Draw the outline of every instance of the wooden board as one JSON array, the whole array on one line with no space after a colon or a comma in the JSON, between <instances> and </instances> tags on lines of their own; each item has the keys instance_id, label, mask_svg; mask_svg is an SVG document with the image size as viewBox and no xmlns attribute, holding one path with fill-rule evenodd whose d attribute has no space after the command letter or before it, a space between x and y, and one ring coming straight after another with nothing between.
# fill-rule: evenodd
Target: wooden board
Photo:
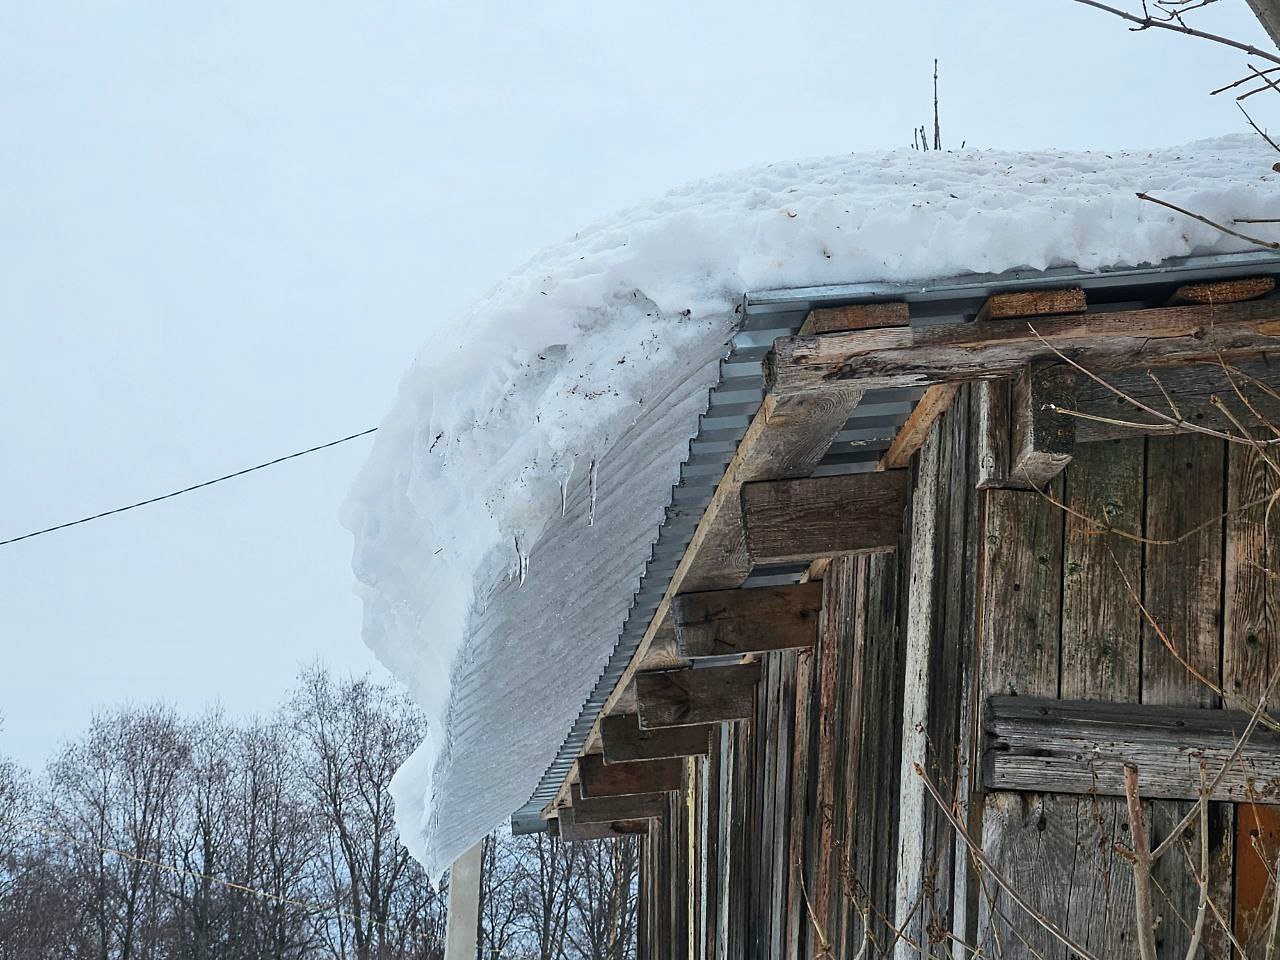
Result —
<instances>
[{"instance_id":1,"label":"wooden board","mask_svg":"<svg viewBox=\"0 0 1280 960\"><path fill-rule=\"evenodd\" d=\"M1170 303L1195 303L1199 304L1230 303L1253 299L1264 296L1274 291L1276 283L1274 278L1263 276L1187 284L1179 287L1172 296Z\"/></svg>"},{"instance_id":2,"label":"wooden board","mask_svg":"<svg viewBox=\"0 0 1280 960\"><path fill-rule=\"evenodd\" d=\"M960 384L944 383L929 387L914 407L907 420L899 430L879 464L878 469L899 469L908 466L912 457L920 448L933 425L946 411L955 397Z\"/></svg>"},{"instance_id":3,"label":"wooden board","mask_svg":"<svg viewBox=\"0 0 1280 960\"><path fill-rule=\"evenodd\" d=\"M652 730L641 728L638 713L605 715L601 730L601 740L605 764L672 758L707 754L719 731L718 725L713 724L665 728L660 730Z\"/></svg>"},{"instance_id":4,"label":"wooden board","mask_svg":"<svg viewBox=\"0 0 1280 960\"><path fill-rule=\"evenodd\" d=\"M677 643L682 656L689 658L753 653L812 646L816 640L822 597L822 581L813 581L800 584L684 594L677 597L671 608Z\"/></svg>"},{"instance_id":5,"label":"wooden board","mask_svg":"<svg viewBox=\"0 0 1280 960\"><path fill-rule=\"evenodd\" d=\"M811 310L800 328L801 335L813 335L833 332L888 327L900 327L909 325L909 308L905 302L857 304Z\"/></svg>"},{"instance_id":6,"label":"wooden board","mask_svg":"<svg viewBox=\"0 0 1280 960\"><path fill-rule=\"evenodd\" d=\"M631 835L643 835L648 833L650 821L646 819L600 823L579 823L575 821L573 809L569 806L560 810L558 818L558 835L561 840L574 841L611 839Z\"/></svg>"},{"instance_id":7,"label":"wooden board","mask_svg":"<svg viewBox=\"0 0 1280 960\"><path fill-rule=\"evenodd\" d=\"M589 754L578 758L577 767L582 796L589 798L612 797L670 791L680 789L684 770L683 761L679 759L625 762L606 764L600 754Z\"/></svg>"},{"instance_id":8,"label":"wooden board","mask_svg":"<svg viewBox=\"0 0 1280 960\"><path fill-rule=\"evenodd\" d=\"M641 727L648 729L696 725L724 721L749 719L754 711L756 688L760 678L759 662L731 666L663 671L639 674L635 677L636 699Z\"/></svg>"},{"instance_id":9,"label":"wooden board","mask_svg":"<svg viewBox=\"0 0 1280 960\"><path fill-rule=\"evenodd\" d=\"M865 389L932 385L939 382L1011 376L1032 360L1055 360L1059 349L1091 371L1101 373L1140 365L1153 368L1274 351L1280 343L1280 304L1268 299L1223 305L1195 305L1040 318L1033 322L1019 319L866 332L835 333L817 337L780 338L766 359L766 384L779 399L848 382Z\"/></svg>"},{"instance_id":10,"label":"wooden board","mask_svg":"<svg viewBox=\"0 0 1280 960\"><path fill-rule=\"evenodd\" d=\"M975 322L1014 318L1083 312L1088 308L1084 290L1078 287L1047 290L1019 291L1004 292L991 295L975 317Z\"/></svg>"},{"instance_id":11,"label":"wooden board","mask_svg":"<svg viewBox=\"0 0 1280 960\"><path fill-rule=\"evenodd\" d=\"M591 823L606 823L619 820L638 820L662 817L668 805L668 794L664 792L593 798L582 796L581 784L573 784L572 789L574 822L578 824Z\"/></svg>"},{"instance_id":12,"label":"wooden board","mask_svg":"<svg viewBox=\"0 0 1280 960\"><path fill-rule=\"evenodd\" d=\"M1138 765L1140 792L1144 798L1197 799L1200 789L1200 761L1207 762L1209 778L1214 778L1233 751L1237 737L1248 724L1248 715L1239 711L1096 701L994 696L988 699L985 723L987 742L982 773L987 789L1124 796L1123 767L1126 762ZM1214 799L1240 802L1252 796L1265 803L1280 800L1280 732L1258 729L1242 753L1242 762L1234 764L1213 794Z\"/></svg>"},{"instance_id":13,"label":"wooden board","mask_svg":"<svg viewBox=\"0 0 1280 960\"><path fill-rule=\"evenodd\" d=\"M1067 365L1036 361L1025 368L1012 384L1012 416L1009 479L1013 482L1039 489L1064 469L1073 456L1076 437L1076 423L1074 419L1058 412L1055 408L1074 407L1076 378L1074 370Z\"/></svg>"},{"instance_id":14,"label":"wooden board","mask_svg":"<svg viewBox=\"0 0 1280 960\"><path fill-rule=\"evenodd\" d=\"M747 551L755 565L807 561L823 556L845 553L876 553L896 549L909 479L904 471L884 471L849 475L750 483L741 488Z\"/></svg>"}]
</instances>

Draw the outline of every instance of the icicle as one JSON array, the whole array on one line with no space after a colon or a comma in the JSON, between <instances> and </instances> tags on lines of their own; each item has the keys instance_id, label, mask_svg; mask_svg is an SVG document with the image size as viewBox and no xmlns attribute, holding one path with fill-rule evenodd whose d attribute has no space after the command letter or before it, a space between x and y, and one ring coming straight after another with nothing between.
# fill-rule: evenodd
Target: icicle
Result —
<instances>
[{"instance_id":1,"label":"icicle","mask_svg":"<svg viewBox=\"0 0 1280 960\"><path fill-rule=\"evenodd\" d=\"M528 575L529 565L529 554L522 548L518 534L514 538L518 561L518 583L522 587Z\"/></svg>"},{"instance_id":2,"label":"icicle","mask_svg":"<svg viewBox=\"0 0 1280 960\"><path fill-rule=\"evenodd\" d=\"M593 458L591 463L589 477L590 501L588 521L588 525L593 527L597 500L597 461Z\"/></svg>"}]
</instances>

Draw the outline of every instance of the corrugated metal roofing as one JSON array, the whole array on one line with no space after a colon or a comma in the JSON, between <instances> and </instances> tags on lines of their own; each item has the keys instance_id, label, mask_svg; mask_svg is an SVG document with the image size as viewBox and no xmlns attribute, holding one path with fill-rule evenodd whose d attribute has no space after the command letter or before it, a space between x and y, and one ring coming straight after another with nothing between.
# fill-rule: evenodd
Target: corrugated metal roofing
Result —
<instances>
[{"instance_id":1,"label":"corrugated metal roofing","mask_svg":"<svg viewBox=\"0 0 1280 960\"><path fill-rule=\"evenodd\" d=\"M1091 304L1120 307L1164 301L1178 283L1280 272L1280 256L1269 251L1171 260L1155 267L1127 268L1088 273L1071 268L946 278L917 283L857 283L755 292L743 297L743 319L721 364L719 384L710 391L707 408L681 471L631 610L608 664L528 802L512 815L512 830L520 834L546 829L539 811L553 799L581 749L603 705L629 664L739 443L764 398L762 362L776 338L795 335L811 308L865 302L904 300L911 305L912 326L963 322L973 317L989 295L1004 289L1024 290L1079 285L1090 291ZM868 391L814 472L817 476L871 471L908 415L921 390ZM753 569L749 586L795 582L808 565Z\"/></svg>"}]
</instances>

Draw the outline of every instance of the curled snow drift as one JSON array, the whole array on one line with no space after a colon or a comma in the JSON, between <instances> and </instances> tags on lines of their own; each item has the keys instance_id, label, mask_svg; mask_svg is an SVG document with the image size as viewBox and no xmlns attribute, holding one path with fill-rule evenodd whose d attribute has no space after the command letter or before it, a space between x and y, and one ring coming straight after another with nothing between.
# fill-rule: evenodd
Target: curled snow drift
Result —
<instances>
[{"instance_id":1,"label":"curled snow drift","mask_svg":"<svg viewBox=\"0 0 1280 960\"><path fill-rule=\"evenodd\" d=\"M855 281L926 279L964 273L1074 265L1087 269L1155 263L1169 257L1242 249L1242 242L1134 196L1141 189L1217 220L1280 215L1270 157L1258 139L1240 136L1152 152L1112 153L892 152L769 165L693 184L607 219L542 253L426 344L407 376L343 512L355 540L354 567L365 606L364 638L386 665L409 685L432 719L430 737L398 773L394 786L402 838L434 875L525 802L571 725L613 648L726 346L743 293L755 289Z\"/></svg>"}]
</instances>

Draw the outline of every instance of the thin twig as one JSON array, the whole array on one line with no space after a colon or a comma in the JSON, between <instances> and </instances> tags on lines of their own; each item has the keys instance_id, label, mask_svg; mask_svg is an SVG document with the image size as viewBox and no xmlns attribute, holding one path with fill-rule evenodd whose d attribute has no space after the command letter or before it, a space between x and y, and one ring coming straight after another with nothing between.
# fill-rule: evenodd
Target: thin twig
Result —
<instances>
[{"instance_id":1,"label":"thin twig","mask_svg":"<svg viewBox=\"0 0 1280 960\"><path fill-rule=\"evenodd\" d=\"M1200 858L1202 878L1199 884L1199 896L1196 916L1185 960L1195 960L1201 942L1207 911L1209 896L1208 876L1209 865L1208 815L1209 793L1207 785L1206 765L1203 759L1200 763L1200 774L1201 784L1198 804L1200 816Z\"/></svg>"},{"instance_id":2,"label":"thin twig","mask_svg":"<svg viewBox=\"0 0 1280 960\"><path fill-rule=\"evenodd\" d=\"M1268 249L1280 249L1280 243L1265 240L1241 233L1198 214L1171 203L1151 196L1142 192L1135 194L1139 199L1157 204L1173 210L1216 229L1228 235ZM1077 0L1077 2L1089 2L1089 0Z\"/></svg>"},{"instance_id":3,"label":"thin twig","mask_svg":"<svg viewBox=\"0 0 1280 960\"><path fill-rule=\"evenodd\" d=\"M1237 106L1240 110L1251 127L1274 149L1280 153L1280 146L1261 128L1256 123L1240 101L1236 100ZM1238 223L1243 221L1237 219L1232 220ZM1259 221L1248 221L1251 222L1261 222Z\"/></svg>"},{"instance_id":4,"label":"thin twig","mask_svg":"<svg viewBox=\"0 0 1280 960\"><path fill-rule=\"evenodd\" d=\"M1270 62L1280 64L1280 57L1245 43L1195 29L1184 25L1156 19L1149 16L1140 17L1125 11L1094 0L1073 0L1075 2L1111 13L1127 21L1138 24L1140 29L1155 27L1165 29L1229 46Z\"/></svg>"},{"instance_id":5,"label":"thin twig","mask_svg":"<svg viewBox=\"0 0 1280 960\"><path fill-rule=\"evenodd\" d=\"M1132 763L1125 763L1124 768L1124 783L1132 846L1132 862L1135 890L1135 920L1137 927L1140 960L1156 960L1155 929L1155 918L1151 889L1151 872L1152 860L1144 812L1138 789L1138 768Z\"/></svg>"}]
</instances>

